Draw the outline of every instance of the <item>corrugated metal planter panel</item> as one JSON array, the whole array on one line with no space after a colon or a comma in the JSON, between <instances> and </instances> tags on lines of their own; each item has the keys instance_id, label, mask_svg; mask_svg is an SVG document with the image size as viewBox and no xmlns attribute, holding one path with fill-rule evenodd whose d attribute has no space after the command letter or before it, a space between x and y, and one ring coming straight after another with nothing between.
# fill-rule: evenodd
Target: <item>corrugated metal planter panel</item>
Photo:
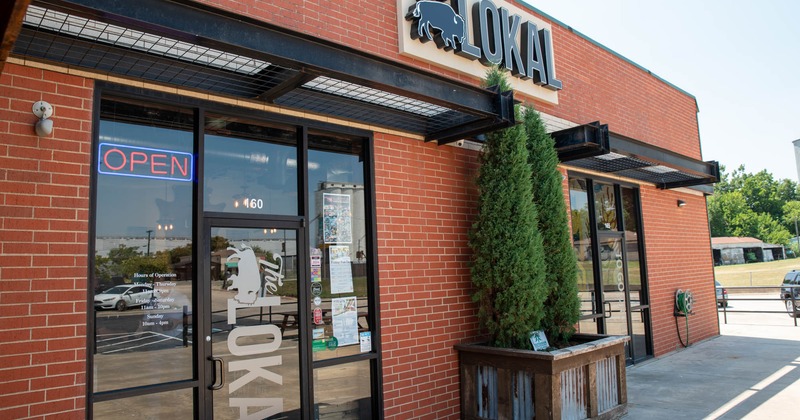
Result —
<instances>
[{"instance_id":1,"label":"corrugated metal planter panel","mask_svg":"<svg viewBox=\"0 0 800 420\"><path fill-rule=\"evenodd\" d=\"M617 369L617 362L616 358L610 357L596 362L597 380L597 394L598 408L600 413L610 410L619 403L619 397Z\"/></svg>"},{"instance_id":2,"label":"corrugated metal planter panel","mask_svg":"<svg viewBox=\"0 0 800 420\"><path fill-rule=\"evenodd\" d=\"M587 385L586 370L584 365L561 372L561 418L565 420L579 420L587 418L587 406L586 391Z\"/></svg>"},{"instance_id":3,"label":"corrugated metal planter panel","mask_svg":"<svg viewBox=\"0 0 800 420\"><path fill-rule=\"evenodd\" d=\"M525 371L517 371L515 375L513 398L513 417L517 419L529 419L534 418L535 411L534 402L534 397L533 374Z\"/></svg>"},{"instance_id":4,"label":"corrugated metal planter panel","mask_svg":"<svg viewBox=\"0 0 800 420\"><path fill-rule=\"evenodd\" d=\"M489 419L497 419L498 413L498 404L497 369L490 366L477 366L478 383L476 403L478 404L478 416Z\"/></svg>"},{"instance_id":5,"label":"corrugated metal planter panel","mask_svg":"<svg viewBox=\"0 0 800 420\"><path fill-rule=\"evenodd\" d=\"M551 352L542 352L495 348L482 345L457 345L461 370L461 407L463 419L601 419L618 418L625 414L627 405L624 346L629 337L614 337L594 335L576 335L575 339L583 344Z\"/></svg>"}]
</instances>

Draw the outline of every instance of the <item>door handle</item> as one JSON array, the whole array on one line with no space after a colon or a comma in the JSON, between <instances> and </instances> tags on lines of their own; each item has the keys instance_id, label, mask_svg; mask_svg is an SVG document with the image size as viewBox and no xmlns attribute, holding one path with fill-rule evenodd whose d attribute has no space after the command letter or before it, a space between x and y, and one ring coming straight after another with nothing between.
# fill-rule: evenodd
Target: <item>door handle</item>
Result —
<instances>
[{"instance_id":1,"label":"door handle","mask_svg":"<svg viewBox=\"0 0 800 420\"><path fill-rule=\"evenodd\" d=\"M213 390L218 390L223 388L225 382L224 373L224 360L221 358L212 356L208 356L208 360L212 362L214 365L219 364L220 375L219 373L220 380L217 385L217 378L216 367L217 366L212 366L212 384L208 386L208 389Z\"/></svg>"},{"instance_id":2,"label":"door handle","mask_svg":"<svg viewBox=\"0 0 800 420\"><path fill-rule=\"evenodd\" d=\"M606 301L605 300L604 305L608 308L604 310L604 318L609 319L607 318L611 318L612 314L612 308L611 301Z\"/></svg>"}]
</instances>

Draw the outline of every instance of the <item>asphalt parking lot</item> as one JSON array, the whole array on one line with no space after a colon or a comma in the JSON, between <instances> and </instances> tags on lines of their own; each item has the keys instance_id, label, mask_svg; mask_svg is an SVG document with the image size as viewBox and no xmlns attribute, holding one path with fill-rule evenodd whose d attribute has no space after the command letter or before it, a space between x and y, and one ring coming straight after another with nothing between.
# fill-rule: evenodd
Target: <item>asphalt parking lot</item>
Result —
<instances>
[{"instance_id":1,"label":"asphalt parking lot","mask_svg":"<svg viewBox=\"0 0 800 420\"><path fill-rule=\"evenodd\" d=\"M668 355L627 368L627 380L629 404L626 419L749 419L796 418L796 405L800 397L800 327L796 327L780 301L745 301L736 299L774 297L772 293L761 295L732 295L725 325L724 314L720 312L720 336L697 343ZM736 310L764 310L775 313L737 313Z\"/></svg>"}]
</instances>

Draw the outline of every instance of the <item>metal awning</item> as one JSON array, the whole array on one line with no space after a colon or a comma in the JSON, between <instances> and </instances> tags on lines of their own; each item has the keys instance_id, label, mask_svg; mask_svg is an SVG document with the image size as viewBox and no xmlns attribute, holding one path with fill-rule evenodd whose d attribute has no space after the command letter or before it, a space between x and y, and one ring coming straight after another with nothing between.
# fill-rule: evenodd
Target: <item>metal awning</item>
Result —
<instances>
[{"instance_id":1,"label":"metal awning","mask_svg":"<svg viewBox=\"0 0 800 420\"><path fill-rule=\"evenodd\" d=\"M642 142L609 132L607 125L596 122L552 133L561 162L570 166L642 181L654 184L659 188L666 189L682 187L693 187L712 184L719 181L720 175L718 162L714 161L705 162Z\"/></svg>"},{"instance_id":2,"label":"metal awning","mask_svg":"<svg viewBox=\"0 0 800 420\"><path fill-rule=\"evenodd\" d=\"M178 87L261 101L300 111L329 116L421 135L427 140L445 144L515 124L512 93L499 94L496 90L479 88L424 72L410 66L369 55L357 50L201 5L159 0L42 0L29 6L12 52L16 56L35 59Z\"/></svg>"}]
</instances>

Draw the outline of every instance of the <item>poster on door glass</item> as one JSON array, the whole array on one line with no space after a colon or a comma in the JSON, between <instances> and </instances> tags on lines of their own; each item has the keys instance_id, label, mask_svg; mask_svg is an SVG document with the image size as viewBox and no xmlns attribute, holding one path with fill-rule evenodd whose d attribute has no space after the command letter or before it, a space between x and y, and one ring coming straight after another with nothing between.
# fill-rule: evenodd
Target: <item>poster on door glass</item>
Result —
<instances>
[{"instance_id":1,"label":"poster on door glass","mask_svg":"<svg viewBox=\"0 0 800 420\"><path fill-rule=\"evenodd\" d=\"M323 238L325 244L340 243L352 243L352 216L350 206L350 196L341 194L333 194L323 193Z\"/></svg>"},{"instance_id":2,"label":"poster on door glass","mask_svg":"<svg viewBox=\"0 0 800 420\"><path fill-rule=\"evenodd\" d=\"M338 340L338 346L350 345L359 343L357 301L356 296L340 298L332 299L333 336Z\"/></svg>"},{"instance_id":3,"label":"poster on door glass","mask_svg":"<svg viewBox=\"0 0 800 420\"><path fill-rule=\"evenodd\" d=\"M350 256L350 246L331 246L329 250L331 290L331 294L348 293L353 292L353 280Z\"/></svg>"}]
</instances>

